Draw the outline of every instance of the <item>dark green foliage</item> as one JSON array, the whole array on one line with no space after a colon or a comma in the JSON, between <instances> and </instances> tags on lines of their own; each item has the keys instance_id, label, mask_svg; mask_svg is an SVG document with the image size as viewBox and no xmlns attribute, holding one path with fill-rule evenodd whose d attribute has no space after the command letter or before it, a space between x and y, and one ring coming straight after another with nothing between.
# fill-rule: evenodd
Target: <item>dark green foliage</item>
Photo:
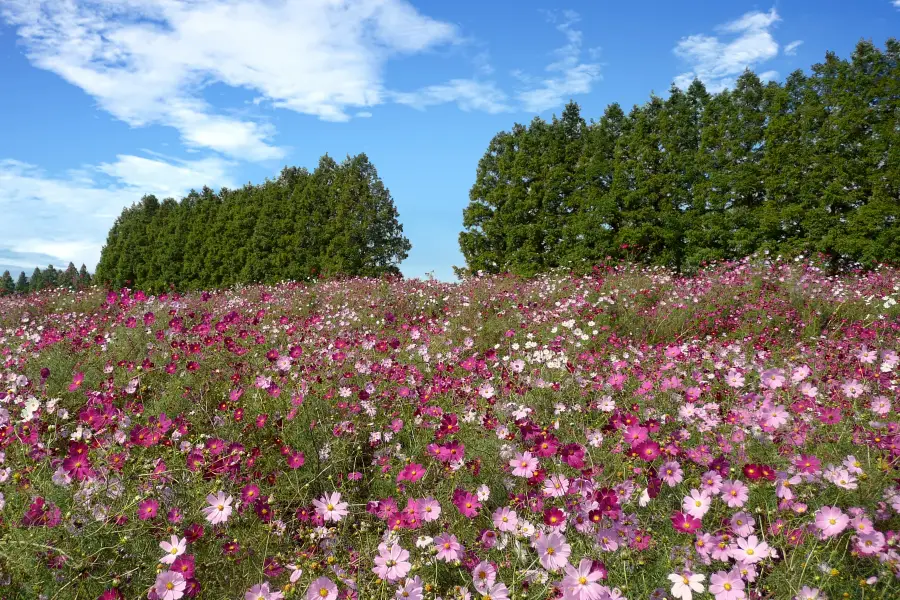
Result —
<instances>
[{"instance_id":1,"label":"dark green foliage","mask_svg":"<svg viewBox=\"0 0 900 600\"><path fill-rule=\"evenodd\" d=\"M807 75L797 70L783 84L762 82L753 72L744 72L731 90L712 95L696 80L684 91L673 86L666 100L655 96L626 115L617 104L610 105L600 120L585 125L574 102L566 106L561 118L547 122L536 118L526 127L518 124L494 137L480 163L464 214L460 245L467 267L456 272L513 272L525 275L564 265L580 271L608 258L630 258L690 271L709 261L740 258L761 250L788 255L824 253L836 269L856 262L869 267L881 262L900 263L900 41L889 39L884 50L861 41L849 61L830 54Z\"/></svg>"},{"instance_id":2,"label":"dark green foliage","mask_svg":"<svg viewBox=\"0 0 900 600\"><path fill-rule=\"evenodd\" d=\"M12 277L9 271L7 269L0 278L0 295L6 295L11 294L15 292L15 282Z\"/></svg>"},{"instance_id":3,"label":"dark green foliage","mask_svg":"<svg viewBox=\"0 0 900 600\"><path fill-rule=\"evenodd\" d=\"M109 232L94 280L113 286L129 286L150 291L161 291L173 286L178 289L212 288L242 283L268 283L328 275L376 276L399 273L397 265L405 258L411 246L403 233L393 201L367 157L362 153L339 164L326 154L312 173L302 168L285 168L276 179L234 190L222 189L217 193L206 187L178 201L147 196L123 211Z\"/></svg>"},{"instance_id":4,"label":"dark green foliage","mask_svg":"<svg viewBox=\"0 0 900 600\"><path fill-rule=\"evenodd\" d=\"M24 293L29 291L29 283L25 274L23 270L16 281L15 290L18 293Z\"/></svg>"}]
</instances>

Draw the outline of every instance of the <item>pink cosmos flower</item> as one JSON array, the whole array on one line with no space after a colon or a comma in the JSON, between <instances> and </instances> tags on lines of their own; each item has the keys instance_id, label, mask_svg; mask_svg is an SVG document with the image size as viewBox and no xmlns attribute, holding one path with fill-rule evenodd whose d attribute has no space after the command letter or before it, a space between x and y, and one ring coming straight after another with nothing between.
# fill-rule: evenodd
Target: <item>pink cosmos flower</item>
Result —
<instances>
[{"instance_id":1,"label":"pink cosmos flower","mask_svg":"<svg viewBox=\"0 0 900 600\"><path fill-rule=\"evenodd\" d=\"M502 532L515 532L518 522L518 518L516 512L508 507L503 507L494 511L492 519L495 527Z\"/></svg>"},{"instance_id":2,"label":"pink cosmos flower","mask_svg":"<svg viewBox=\"0 0 900 600\"><path fill-rule=\"evenodd\" d=\"M770 556L771 550L767 543L758 539L754 534L746 538L738 538L730 550L731 557L741 563L750 564L754 564Z\"/></svg>"},{"instance_id":3,"label":"pink cosmos flower","mask_svg":"<svg viewBox=\"0 0 900 600\"><path fill-rule=\"evenodd\" d=\"M158 575L154 585L154 591L161 600L177 600L183 596L186 588L186 581L183 575L180 573L169 571L163 571Z\"/></svg>"},{"instance_id":4,"label":"pink cosmos flower","mask_svg":"<svg viewBox=\"0 0 900 600\"><path fill-rule=\"evenodd\" d=\"M434 538L434 542L437 553L436 555L437 559L447 562L452 562L460 558L462 547L459 543L455 535L447 533L443 533Z\"/></svg>"},{"instance_id":5,"label":"pink cosmos flower","mask_svg":"<svg viewBox=\"0 0 900 600\"><path fill-rule=\"evenodd\" d=\"M566 495L569 487L569 479L562 475L556 474L550 477L544 482L543 491L545 496L558 498Z\"/></svg>"},{"instance_id":6,"label":"pink cosmos flower","mask_svg":"<svg viewBox=\"0 0 900 600\"><path fill-rule=\"evenodd\" d=\"M84 373L79 372L74 375L71 383L68 388L70 392L73 392L80 388L83 383L84 379Z\"/></svg>"},{"instance_id":7,"label":"pink cosmos flower","mask_svg":"<svg viewBox=\"0 0 900 600\"><path fill-rule=\"evenodd\" d=\"M424 596L423 582L420 577L416 576L412 578L408 578L404 584L398 589L395 595L396 598L402 600L422 600Z\"/></svg>"},{"instance_id":8,"label":"pink cosmos flower","mask_svg":"<svg viewBox=\"0 0 900 600\"><path fill-rule=\"evenodd\" d=\"M674 461L668 461L662 465L659 473L662 480L671 487L674 487L680 483L683 479L683 471L678 463Z\"/></svg>"},{"instance_id":9,"label":"pink cosmos flower","mask_svg":"<svg viewBox=\"0 0 900 600\"><path fill-rule=\"evenodd\" d=\"M404 481L415 482L421 479L425 475L426 471L422 465L417 463L412 463L405 466L400 472L397 477L397 482Z\"/></svg>"},{"instance_id":10,"label":"pink cosmos flower","mask_svg":"<svg viewBox=\"0 0 900 600\"><path fill-rule=\"evenodd\" d=\"M744 590L745 584L736 568L728 572L720 571L712 575L710 581L709 592L714 595L716 600L743 600L746 596Z\"/></svg>"},{"instance_id":11,"label":"pink cosmos flower","mask_svg":"<svg viewBox=\"0 0 900 600\"><path fill-rule=\"evenodd\" d=\"M498 582L488 588L482 592L482 598L489 600L509 600L509 590L502 582Z\"/></svg>"},{"instance_id":12,"label":"pink cosmos flower","mask_svg":"<svg viewBox=\"0 0 900 600\"><path fill-rule=\"evenodd\" d=\"M158 512L159 504L156 500L151 498L143 501L139 504L138 513L139 520L148 520L156 517Z\"/></svg>"},{"instance_id":13,"label":"pink cosmos flower","mask_svg":"<svg viewBox=\"0 0 900 600\"><path fill-rule=\"evenodd\" d=\"M412 566L408 559L410 555L408 551L394 543L389 546L383 542L379 546L379 555L374 558L375 567L371 570L380 578L392 582L399 580L407 574Z\"/></svg>"},{"instance_id":14,"label":"pink cosmos flower","mask_svg":"<svg viewBox=\"0 0 900 600\"><path fill-rule=\"evenodd\" d=\"M529 478L533 477L537 469L539 462L528 450L523 453L518 454L515 458L509 461L510 468L512 466L512 475L519 477Z\"/></svg>"},{"instance_id":15,"label":"pink cosmos flower","mask_svg":"<svg viewBox=\"0 0 900 600\"><path fill-rule=\"evenodd\" d=\"M683 532L692 534L698 530L702 525L701 520L681 512L676 512L672 515L671 520L675 529Z\"/></svg>"},{"instance_id":16,"label":"pink cosmos flower","mask_svg":"<svg viewBox=\"0 0 900 600\"><path fill-rule=\"evenodd\" d=\"M752 534L755 523L753 517L747 512L740 511L735 513L730 520L731 527L735 534L739 536L746 536Z\"/></svg>"},{"instance_id":17,"label":"pink cosmos flower","mask_svg":"<svg viewBox=\"0 0 900 600\"><path fill-rule=\"evenodd\" d=\"M539 538L535 545L541 565L546 569L550 571L556 571L568 564L568 558L571 552L569 544L565 542L565 537L558 532L554 531Z\"/></svg>"},{"instance_id":18,"label":"pink cosmos flower","mask_svg":"<svg viewBox=\"0 0 900 600\"><path fill-rule=\"evenodd\" d=\"M479 593L484 594L495 584L497 573L496 568L491 564L485 561L481 561L473 571L473 584L475 588Z\"/></svg>"},{"instance_id":19,"label":"pink cosmos flower","mask_svg":"<svg viewBox=\"0 0 900 600\"><path fill-rule=\"evenodd\" d=\"M740 508L745 504L749 497L749 488L742 482L738 480L728 480L723 483L720 494L722 498L730 508Z\"/></svg>"},{"instance_id":20,"label":"pink cosmos flower","mask_svg":"<svg viewBox=\"0 0 900 600\"><path fill-rule=\"evenodd\" d=\"M815 518L815 524L824 538L835 536L842 532L847 526L849 522L849 517L838 508L833 506L821 507L816 513Z\"/></svg>"},{"instance_id":21,"label":"pink cosmos flower","mask_svg":"<svg viewBox=\"0 0 900 600\"><path fill-rule=\"evenodd\" d=\"M319 577L310 584L306 596L307 600L337 600L338 593L338 589L335 583L327 577Z\"/></svg>"},{"instance_id":22,"label":"pink cosmos flower","mask_svg":"<svg viewBox=\"0 0 900 600\"><path fill-rule=\"evenodd\" d=\"M438 501L433 498L429 497L419 501L419 511L421 515L421 519L425 522L431 522L437 520L441 513L441 507Z\"/></svg>"},{"instance_id":23,"label":"pink cosmos flower","mask_svg":"<svg viewBox=\"0 0 900 600\"><path fill-rule=\"evenodd\" d=\"M472 518L476 516L481 506L481 504L476 496L467 491L457 490L454 494L454 502L461 514L462 514L468 518Z\"/></svg>"},{"instance_id":24,"label":"pink cosmos flower","mask_svg":"<svg viewBox=\"0 0 900 600\"><path fill-rule=\"evenodd\" d=\"M349 503L341 501L341 495L338 491L333 493L324 495L321 499L313 500L313 504L317 513L326 521L330 521L339 522L349 514Z\"/></svg>"},{"instance_id":25,"label":"pink cosmos flower","mask_svg":"<svg viewBox=\"0 0 900 600\"><path fill-rule=\"evenodd\" d=\"M233 510L231 505L234 497L226 496L224 492L220 491L215 495L210 494L205 498L210 506L204 507L201 511L210 524L215 525L226 522L232 513Z\"/></svg>"},{"instance_id":26,"label":"pink cosmos flower","mask_svg":"<svg viewBox=\"0 0 900 600\"><path fill-rule=\"evenodd\" d=\"M708 494L695 489L690 491L690 495L683 498L682 509L688 514L698 519L702 519L705 514L709 511L711 504L711 500Z\"/></svg>"},{"instance_id":27,"label":"pink cosmos flower","mask_svg":"<svg viewBox=\"0 0 900 600\"><path fill-rule=\"evenodd\" d=\"M582 558L577 568L569 564L565 566L565 576L560 584L564 594L564 598L574 600L600 600L602 587L598 582L602 577L602 572L593 568L593 563L592 559Z\"/></svg>"},{"instance_id":28,"label":"pink cosmos flower","mask_svg":"<svg viewBox=\"0 0 900 600\"><path fill-rule=\"evenodd\" d=\"M178 557L185 553L187 543L185 538L180 539L175 535L171 535L171 542L161 541L159 545L166 555L159 560L160 563L169 565L175 562Z\"/></svg>"},{"instance_id":29,"label":"pink cosmos flower","mask_svg":"<svg viewBox=\"0 0 900 600\"><path fill-rule=\"evenodd\" d=\"M884 549L886 541L885 535L878 531L872 531L858 535L854 539L856 547L860 554L868 556L880 552Z\"/></svg>"},{"instance_id":30,"label":"pink cosmos flower","mask_svg":"<svg viewBox=\"0 0 900 600\"><path fill-rule=\"evenodd\" d=\"M261 584L257 584L251 587L249 591L245 593L245 600L279 600L283 598L283 594L279 591L275 590L271 590L268 583L263 583Z\"/></svg>"}]
</instances>

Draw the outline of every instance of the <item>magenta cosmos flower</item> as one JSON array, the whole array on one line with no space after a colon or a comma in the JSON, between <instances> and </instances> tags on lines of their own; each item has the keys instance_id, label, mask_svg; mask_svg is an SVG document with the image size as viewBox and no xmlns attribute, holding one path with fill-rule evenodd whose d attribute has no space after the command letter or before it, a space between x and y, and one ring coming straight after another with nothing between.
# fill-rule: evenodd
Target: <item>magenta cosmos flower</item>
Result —
<instances>
[{"instance_id":1,"label":"magenta cosmos flower","mask_svg":"<svg viewBox=\"0 0 900 600\"><path fill-rule=\"evenodd\" d=\"M674 527L678 530L687 533L693 533L700 529L702 525L701 520L681 512L676 512L670 517Z\"/></svg>"},{"instance_id":2,"label":"magenta cosmos flower","mask_svg":"<svg viewBox=\"0 0 900 600\"><path fill-rule=\"evenodd\" d=\"M426 469L421 464L414 463L406 465L397 476L397 482L404 481L415 482L420 480L426 474Z\"/></svg>"},{"instance_id":3,"label":"magenta cosmos flower","mask_svg":"<svg viewBox=\"0 0 900 600\"><path fill-rule=\"evenodd\" d=\"M306 596L307 600L337 600L338 589L335 583L327 577L319 577L310 584Z\"/></svg>"},{"instance_id":4,"label":"magenta cosmos flower","mask_svg":"<svg viewBox=\"0 0 900 600\"><path fill-rule=\"evenodd\" d=\"M392 582L399 580L409 572L412 566L408 559L410 555L408 551L404 549L397 544L388 545L383 542L378 546L379 554L374 560L376 566L371 570L380 578Z\"/></svg>"}]
</instances>

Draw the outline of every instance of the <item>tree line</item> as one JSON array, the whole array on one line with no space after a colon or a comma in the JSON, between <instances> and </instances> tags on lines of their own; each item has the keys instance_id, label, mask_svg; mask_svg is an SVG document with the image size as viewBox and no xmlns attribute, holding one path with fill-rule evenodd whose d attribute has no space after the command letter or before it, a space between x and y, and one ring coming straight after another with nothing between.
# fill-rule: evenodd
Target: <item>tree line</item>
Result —
<instances>
[{"instance_id":1,"label":"tree line","mask_svg":"<svg viewBox=\"0 0 900 600\"><path fill-rule=\"evenodd\" d=\"M712 94L696 79L685 91L673 85L666 99L655 95L626 114L618 104L609 105L600 119L587 124L573 102L549 122L536 118L526 127L520 124L495 136L480 160L458 242L467 265L456 272L510 272L529 275L559 266L586 267L608 258L629 258L690 271L709 261L743 257L762 250L785 254L822 253L836 266L860 263L868 266L900 259L900 42L891 38L883 51L867 41L859 43L849 61L830 53L807 74L797 70L783 83L765 82L747 70L730 90Z\"/></svg>"},{"instance_id":2,"label":"tree line","mask_svg":"<svg viewBox=\"0 0 900 600\"><path fill-rule=\"evenodd\" d=\"M358 154L339 163L325 154L314 171L295 167L286 167L276 179L234 190L223 188L217 193L205 186L200 192L192 191L179 201L169 197L161 201L150 194L122 212L110 230L96 272L95 281L114 286L128 286L148 290L213 288L243 283L269 283L323 276L346 275L376 276L399 273L398 264L406 257L411 245L404 235L392 197L365 154Z\"/></svg>"},{"instance_id":3,"label":"tree line","mask_svg":"<svg viewBox=\"0 0 900 600\"><path fill-rule=\"evenodd\" d=\"M26 276L23 270L15 281L7 269L0 277L0 296L16 293L25 293L37 291L48 288L64 287L74 289L80 289L91 285L93 279L84 264L78 270L71 261L65 270L57 270L52 264L42 271L40 268L35 268L30 278Z\"/></svg>"}]
</instances>

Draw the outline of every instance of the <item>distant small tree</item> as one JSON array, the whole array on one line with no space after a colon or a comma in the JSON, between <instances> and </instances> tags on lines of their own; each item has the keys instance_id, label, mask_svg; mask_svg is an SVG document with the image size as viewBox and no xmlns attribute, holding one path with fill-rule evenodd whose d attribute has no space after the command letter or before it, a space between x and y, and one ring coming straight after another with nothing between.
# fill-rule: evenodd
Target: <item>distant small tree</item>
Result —
<instances>
[{"instance_id":1,"label":"distant small tree","mask_svg":"<svg viewBox=\"0 0 900 600\"><path fill-rule=\"evenodd\" d=\"M21 271L16 282L15 289L16 293L27 293L29 290L29 283L24 271Z\"/></svg>"},{"instance_id":2,"label":"distant small tree","mask_svg":"<svg viewBox=\"0 0 900 600\"><path fill-rule=\"evenodd\" d=\"M15 292L15 283L9 271L7 269L0 278L0 295L6 295L11 294Z\"/></svg>"},{"instance_id":3,"label":"distant small tree","mask_svg":"<svg viewBox=\"0 0 900 600\"><path fill-rule=\"evenodd\" d=\"M92 282L92 278L90 274L87 270L85 265L83 263L78 273L78 279L76 287L81 288L85 287L90 286Z\"/></svg>"},{"instance_id":4,"label":"distant small tree","mask_svg":"<svg viewBox=\"0 0 900 600\"><path fill-rule=\"evenodd\" d=\"M33 272L32 276L29 280L29 288L32 292L41 290L46 286L44 281L43 274L40 269L36 267Z\"/></svg>"}]
</instances>

